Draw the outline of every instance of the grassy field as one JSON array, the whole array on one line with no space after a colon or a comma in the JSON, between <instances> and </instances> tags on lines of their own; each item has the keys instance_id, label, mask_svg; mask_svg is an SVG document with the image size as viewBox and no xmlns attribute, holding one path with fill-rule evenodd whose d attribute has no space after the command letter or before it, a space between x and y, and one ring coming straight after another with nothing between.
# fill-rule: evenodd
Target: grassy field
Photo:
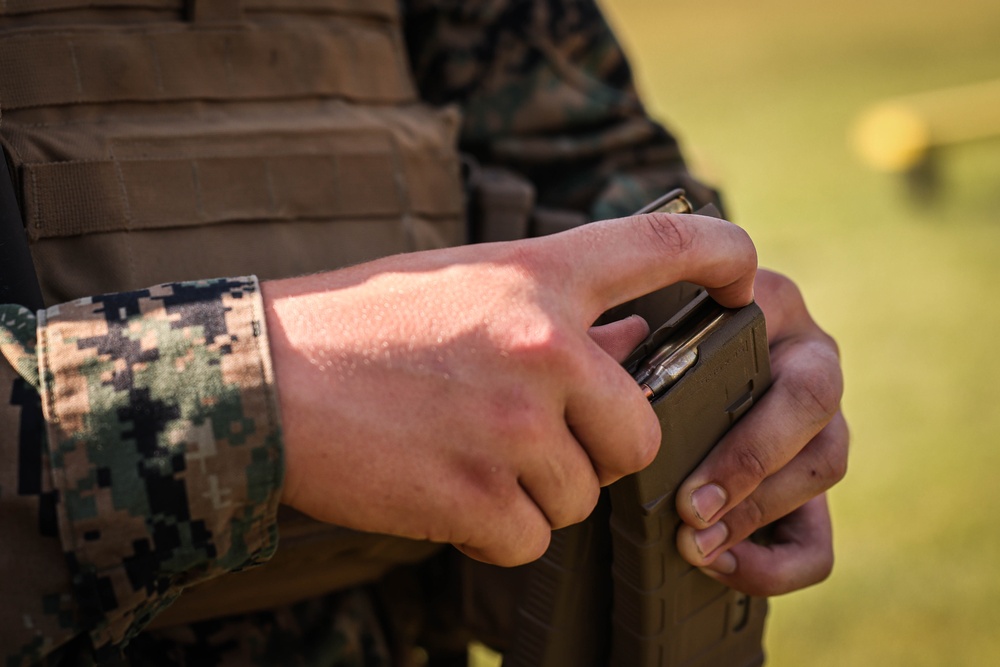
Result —
<instances>
[{"instance_id":1,"label":"grassy field","mask_svg":"<svg viewBox=\"0 0 1000 667\"><path fill-rule=\"evenodd\" d=\"M967 145L941 152L939 197L929 202L914 201L899 178L869 172L851 153L846 134L860 110L885 97L1000 77L1000 3L990 0L912 2L901 0L842 0L836 3L717 0L607 0L604 4L635 63L642 90L652 111L680 134L700 173L723 187L734 219L748 229L757 242L763 264L791 274L804 289L815 317L841 342L847 379L844 407L854 433L849 477L832 492L838 561L834 576L822 586L775 600L767 638L771 667L1000 665L1000 362L1000 308L995 294L1000 283L1000 140Z\"/></svg>"}]
</instances>

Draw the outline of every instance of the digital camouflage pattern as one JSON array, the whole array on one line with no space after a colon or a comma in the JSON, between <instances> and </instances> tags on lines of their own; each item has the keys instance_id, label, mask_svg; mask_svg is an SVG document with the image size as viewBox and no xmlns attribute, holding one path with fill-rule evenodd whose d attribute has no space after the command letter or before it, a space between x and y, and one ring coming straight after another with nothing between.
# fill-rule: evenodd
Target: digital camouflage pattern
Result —
<instances>
[{"instance_id":1,"label":"digital camouflage pattern","mask_svg":"<svg viewBox=\"0 0 1000 667\"><path fill-rule=\"evenodd\" d=\"M85 299L46 310L36 326L32 313L9 306L0 310L0 349L11 365L0 364L0 385L11 390L0 409L0 424L19 424L16 436L0 438L0 460L18 464L0 466L0 524L6 547L1 550L0 652L8 666L40 663L93 664L114 659L137 665L200 664L403 665L406 651L389 650L365 591L338 593L287 608L142 633L142 626L189 584L265 560L276 545L274 514L281 487L280 430L256 282L247 278L166 285L129 293ZM402 0L403 26L417 88L428 103L458 105L464 114L460 148L483 164L507 167L531 181L539 209L569 211L583 220L623 216L673 187L685 187L699 204L714 199L714 192L690 178L673 137L645 115L625 57L593 0ZM41 387L46 421L42 422L39 398L32 386Z\"/></svg>"},{"instance_id":2,"label":"digital camouflage pattern","mask_svg":"<svg viewBox=\"0 0 1000 667\"><path fill-rule=\"evenodd\" d=\"M687 171L675 139L660 125L647 116L639 98L628 61L594 0L480 0L469 2L446 0L411 0L406 3L406 38L421 97L435 104L459 103L463 111L462 148L484 163L506 166L527 177L536 188L539 206L580 211L592 220L625 216L674 187L684 187L699 205L718 200L715 192L694 180Z\"/></svg>"},{"instance_id":3,"label":"digital camouflage pattern","mask_svg":"<svg viewBox=\"0 0 1000 667\"><path fill-rule=\"evenodd\" d=\"M134 664L146 667L167 667L213 665L249 666L254 665L328 665L332 667L392 667L393 663L371 599L365 590L358 589L343 594L326 596L284 607L222 620L212 620L140 634L127 648L127 655Z\"/></svg>"},{"instance_id":4,"label":"digital camouflage pattern","mask_svg":"<svg viewBox=\"0 0 1000 667\"><path fill-rule=\"evenodd\" d=\"M37 326L36 386L41 396L48 443L47 467L58 498L55 513L72 580L73 608L49 604L41 616L25 615L21 623L37 631L54 620L61 629L86 628L93 645L111 655L186 586L222 572L238 570L268 559L277 543L275 518L283 475L277 403L258 287L253 277L163 285L140 291L81 299L40 311ZM11 313L4 310L3 352L17 369L27 369L32 346L28 332L35 317L23 309ZM23 657L38 658L47 648L44 634L22 648Z\"/></svg>"},{"instance_id":5,"label":"digital camouflage pattern","mask_svg":"<svg viewBox=\"0 0 1000 667\"><path fill-rule=\"evenodd\" d=\"M14 305L0 305L0 350L16 372L37 392L39 385L39 374L36 344L37 321L34 314L22 306Z\"/></svg>"}]
</instances>

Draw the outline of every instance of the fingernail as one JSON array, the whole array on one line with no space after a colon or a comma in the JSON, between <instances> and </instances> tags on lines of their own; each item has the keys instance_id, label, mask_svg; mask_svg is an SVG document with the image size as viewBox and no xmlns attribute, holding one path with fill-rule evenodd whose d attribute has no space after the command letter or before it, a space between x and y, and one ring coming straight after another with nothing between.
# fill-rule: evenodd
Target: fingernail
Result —
<instances>
[{"instance_id":1,"label":"fingernail","mask_svg":"<svg viewBox=\"0 0 1000 667\"><path fill-rule=\"evenodd\" d=\"M708 523L717 512L725 505L727 497L725 491L719 486L715 484L708 484L697 489L691 495L691 503L695 513L702 521Z\"/></svg>"},{"instance_id":2,"label":"fingernail","mask_svg":"<svg viewBox=\"0 0 1000 667\"><path fill-rule=\"evenodd\" d=\"M731 552L727 551L721 554L714 560L712 564L705 566L705 568L721 574L731 574L735 572L737 565L736 559Z\"/></svg>"},{"instance_id":3,"label":"fingernail","mask_svg":"<svg viewBox=\"0 0 1000 667\"><path fill-rule=\"evenodd\" d=\"M696 547L703 557L709 554L723 544L728 536L728 529L724 522L720 522L708 528L694 533L694 539Z\"/></svg>"}]
</instances>

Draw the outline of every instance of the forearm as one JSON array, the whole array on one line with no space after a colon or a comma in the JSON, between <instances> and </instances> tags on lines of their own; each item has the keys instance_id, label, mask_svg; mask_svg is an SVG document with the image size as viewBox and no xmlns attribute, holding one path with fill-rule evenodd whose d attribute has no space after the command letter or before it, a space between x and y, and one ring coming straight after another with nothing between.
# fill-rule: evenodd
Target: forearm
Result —
<instances>
[{"instance_id":1,"label":"forearm","mask_svg":"<svg viewBox=\"0 0 1000 667\"><path fill-rule=\"evenodd\" d=\"M618 361L645 336L646 327L636 320L619 323L622 339L592 336L591 325L602 312L629 299L683 279L707 285L719 301L738 306L748 301L756 257L748 237L733 224L698 216L655 215L600 222L545 238L468 246L395 256L334 272L266 283L263 287L285 433L287 470L285 502L316 519L358 529L455 544L477 558L509 566L540 557L552 530L583 519L592 510L600 486L642 467L655 453L659 431L645 398Z\"/></svg>"}]
</instances>

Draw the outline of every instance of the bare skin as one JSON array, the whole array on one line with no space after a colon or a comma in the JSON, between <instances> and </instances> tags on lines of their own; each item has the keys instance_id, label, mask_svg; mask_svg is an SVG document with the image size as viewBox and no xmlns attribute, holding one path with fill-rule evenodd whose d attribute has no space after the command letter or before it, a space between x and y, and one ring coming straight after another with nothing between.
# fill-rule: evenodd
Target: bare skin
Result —
<instances>
[{"instance_id":1,"label":"bare skin","mask_svg":"<svg viewBox=\"0 0 1000 667\"><path fill-rule=\"evenodd\" d=\"M646 324L636 317L592 329L592 322L608 308L682 279L702 284L724 305L741 306L752 299L757 256L747 235L736 226L709 218L655 214L599 223L546 238L401 255L326 274L264 283L263 290L284 428L286 459L284 502L320 520L359 529L451 543L473 557L501 565L517 565L542 555L552 530L584 519L595 505L600 487L649 464L660 445L657 420L638 388L617 363L646 335ZM702 475L726 487L731 509L760 489L776 508L791 511L801 494L775 491L733 466L737 452L723 455ZM727 550L743 563L734 576L756 586L770 574L767 557L742 557L738 538L754 517L744 512L745 520L733 521L733 539L696 563L705 566ZM798 459L802 428L774 440L776 465ZM816 539L789 557L794 563L817 560ZM781 488L801 477L794 472L769 476ZM803 410L797 399L778 412ZM717 524L727 511L722 509L709 520Z\"/></svg>"},{"instance_id":2,"label":"bare skin","mask_svg":"<svg viewBox=\"0 0 1000 667\"><path fill-rule=\"evenodd\" d=\"M755 283L756 300L766 317L774 385L761 402L724 438L678 490L678 510L686 524L678 533L678 547L686 559L712 576L737 589L756 595L777 595L816 583L828 577L833 565L833 547L825 492L846 474L849 434L840 406L843 384L836 343L813 322L795 285L784 276L760 270ZM745 539L760 527L773 522L770 545L760 545Z\"/></svg>"}]
</instances>

